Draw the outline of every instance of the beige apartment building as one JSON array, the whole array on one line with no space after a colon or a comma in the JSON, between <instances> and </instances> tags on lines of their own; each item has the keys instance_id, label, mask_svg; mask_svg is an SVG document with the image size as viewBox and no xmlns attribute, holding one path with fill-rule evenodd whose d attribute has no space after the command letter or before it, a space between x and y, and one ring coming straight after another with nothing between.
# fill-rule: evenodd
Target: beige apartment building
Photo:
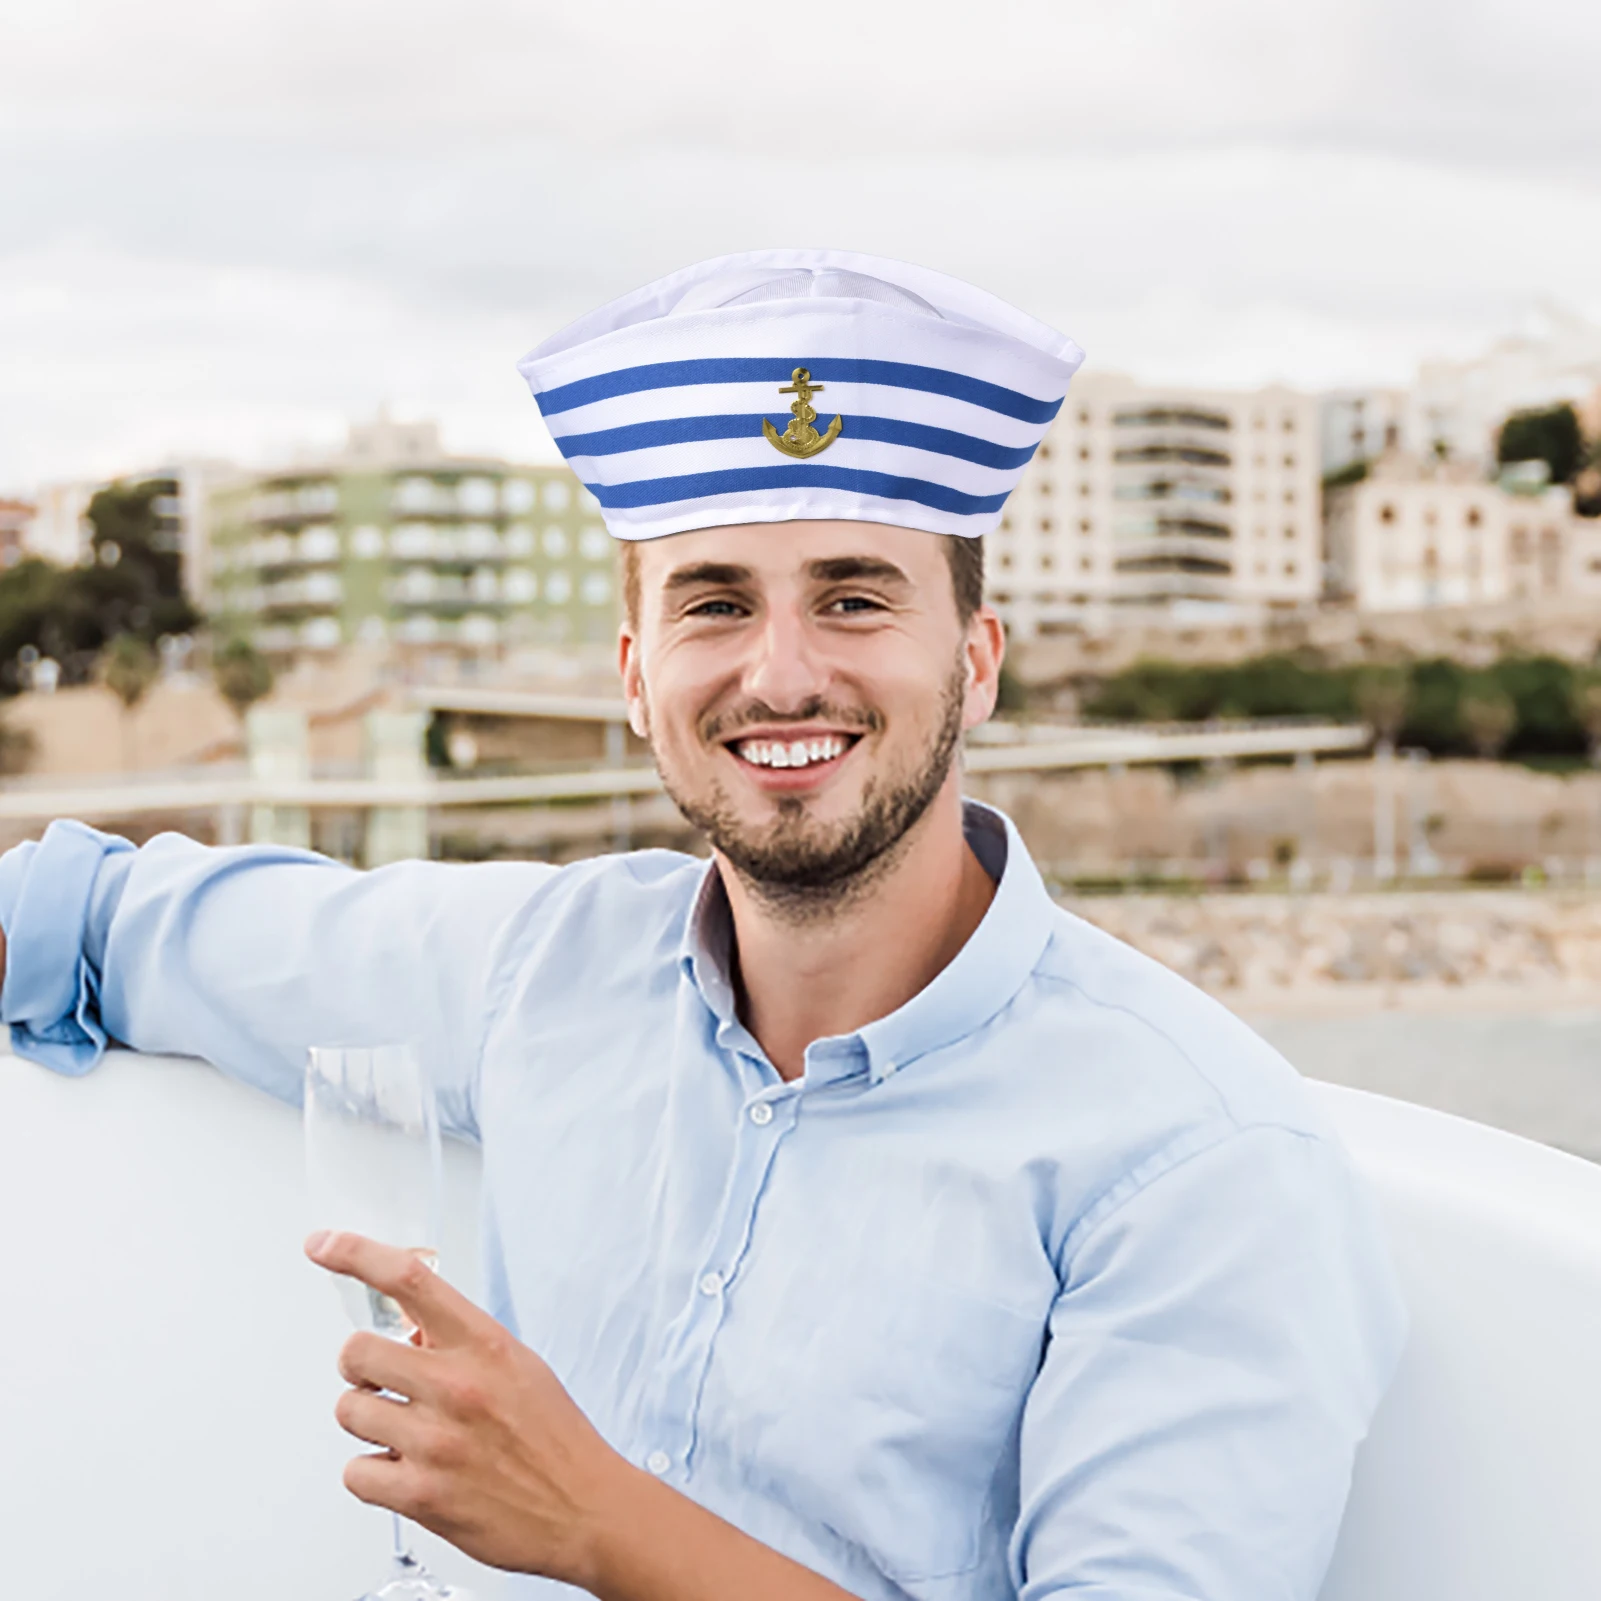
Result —
<instances>
[{"instance_id":1,"label":"beige apartment building","mask_svg":"<svg viewBox=\"0 0 1601 1601\"><path fill-rule=\"evenodd\" d=\"M1099 630L1142 613L1223 620L1313 607L1321 592L1319 408L1315 398L1277 387L1238 392L1147 386L1117 374L1087 374L1076 380L1057 418L1009 501L989 551L989 595L1017 640L1087 628Z\"/></svg>"},{"instance_id":2,"label":"beige apartment building","mask_svg":"<svg viewBox=\"0 0 1601 1601\"><path fill-rule=\"evenodd\" d=\"M1484 479L1472 464L1424 459L1392 451L1376 462L1365 480L1329 493L1326 530L1330 597L1349 601L1360 611L1395 611L1560 599L1601 589L1601 525L1574 516L1571 491L1563 487L1514 490Z\"/></svg>"}]
</instances>

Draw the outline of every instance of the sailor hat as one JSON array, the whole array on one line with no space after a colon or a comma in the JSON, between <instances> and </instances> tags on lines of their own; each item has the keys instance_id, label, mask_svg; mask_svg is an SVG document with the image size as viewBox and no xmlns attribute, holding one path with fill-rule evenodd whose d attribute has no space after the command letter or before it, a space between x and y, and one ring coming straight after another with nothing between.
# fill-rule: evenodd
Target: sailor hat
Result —
<instances>
[{"instance_id":1,"label":"sailor hat","mask_svg":"<svg viewBox=\"0 0 1601 1601\"><path fill-rule=\"evenodd\" d=\"M726 256L692 266L609 303L545 341L518 364L564 457L599 503L613 536L636 541L709 526L808 519L857 519L972 537L988 532L1056 413L1084 353L1065 336L981 290L941 274L887 259L836 251L772 250Z\"/></svg>"}]
</instances>

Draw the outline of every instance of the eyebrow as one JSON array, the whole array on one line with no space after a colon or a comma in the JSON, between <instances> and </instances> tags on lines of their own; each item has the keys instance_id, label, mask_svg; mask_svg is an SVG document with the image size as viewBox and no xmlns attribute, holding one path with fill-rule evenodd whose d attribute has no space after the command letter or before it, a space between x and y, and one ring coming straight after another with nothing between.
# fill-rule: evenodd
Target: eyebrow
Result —
<instances>
[{"instance_id":1,"label":"eyebrow","mask_svg":"<svg viewBox=\"0 0 1601 1601\"><path fill-rule=\"evenodd\" d=\"M701 585L733 585L749 582L753 575L750 568L736 564L713 562L701 562L682 566L672 571L665 580L664 589L668 593Z\"/></svg>"},{"instance_id":2,"label":"eyebrow","mask_svg":"<svg viewBox=\"0 0 1601 1601\"><path fill-rule=\"evenodd\" d=\"M842 582L856 580L871 580L908 586L911 580L899 566L883 558L860 556L846 556L815 561L808 565L809 576L815 580L826 582Z\"/></svg>"}]
</instances>

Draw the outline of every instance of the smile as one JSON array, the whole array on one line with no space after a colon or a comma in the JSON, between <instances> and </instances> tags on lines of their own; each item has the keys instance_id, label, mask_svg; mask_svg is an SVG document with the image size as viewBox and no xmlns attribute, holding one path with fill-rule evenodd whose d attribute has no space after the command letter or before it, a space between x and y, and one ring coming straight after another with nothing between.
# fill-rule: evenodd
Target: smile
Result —
<instances>
[{"instance_id":1,"label":"smile","mask_svg":"<svg viewBox=\"0 0 1601 1601\"><path fill-rule=\"evenodd\" d=\"M821 764L841 756L854 741L838 734L830 734L812 738L788 741L754 738L731 742L730 748L742 760L755 766L770 768L797 769Z\"/></svg>"}]
</instances>

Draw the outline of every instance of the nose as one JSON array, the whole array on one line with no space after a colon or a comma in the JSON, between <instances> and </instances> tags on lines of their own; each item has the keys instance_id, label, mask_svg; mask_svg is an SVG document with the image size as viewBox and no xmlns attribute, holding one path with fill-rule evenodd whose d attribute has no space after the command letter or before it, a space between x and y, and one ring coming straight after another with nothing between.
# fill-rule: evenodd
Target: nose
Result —
<instances>
[{"instance_id":1,"label":"nose","mask_svg":"<svg viewBox=\"0 0 1601 1601\"><path fill-rule=\"evenodd\" d=\"M744 676L744 690L754 700L762 702L778 714L798 714L805 705L822 695L827 686L829 673L802 617L788 607L770 607L754 637Z\"/></svg>"}]
</instances>

